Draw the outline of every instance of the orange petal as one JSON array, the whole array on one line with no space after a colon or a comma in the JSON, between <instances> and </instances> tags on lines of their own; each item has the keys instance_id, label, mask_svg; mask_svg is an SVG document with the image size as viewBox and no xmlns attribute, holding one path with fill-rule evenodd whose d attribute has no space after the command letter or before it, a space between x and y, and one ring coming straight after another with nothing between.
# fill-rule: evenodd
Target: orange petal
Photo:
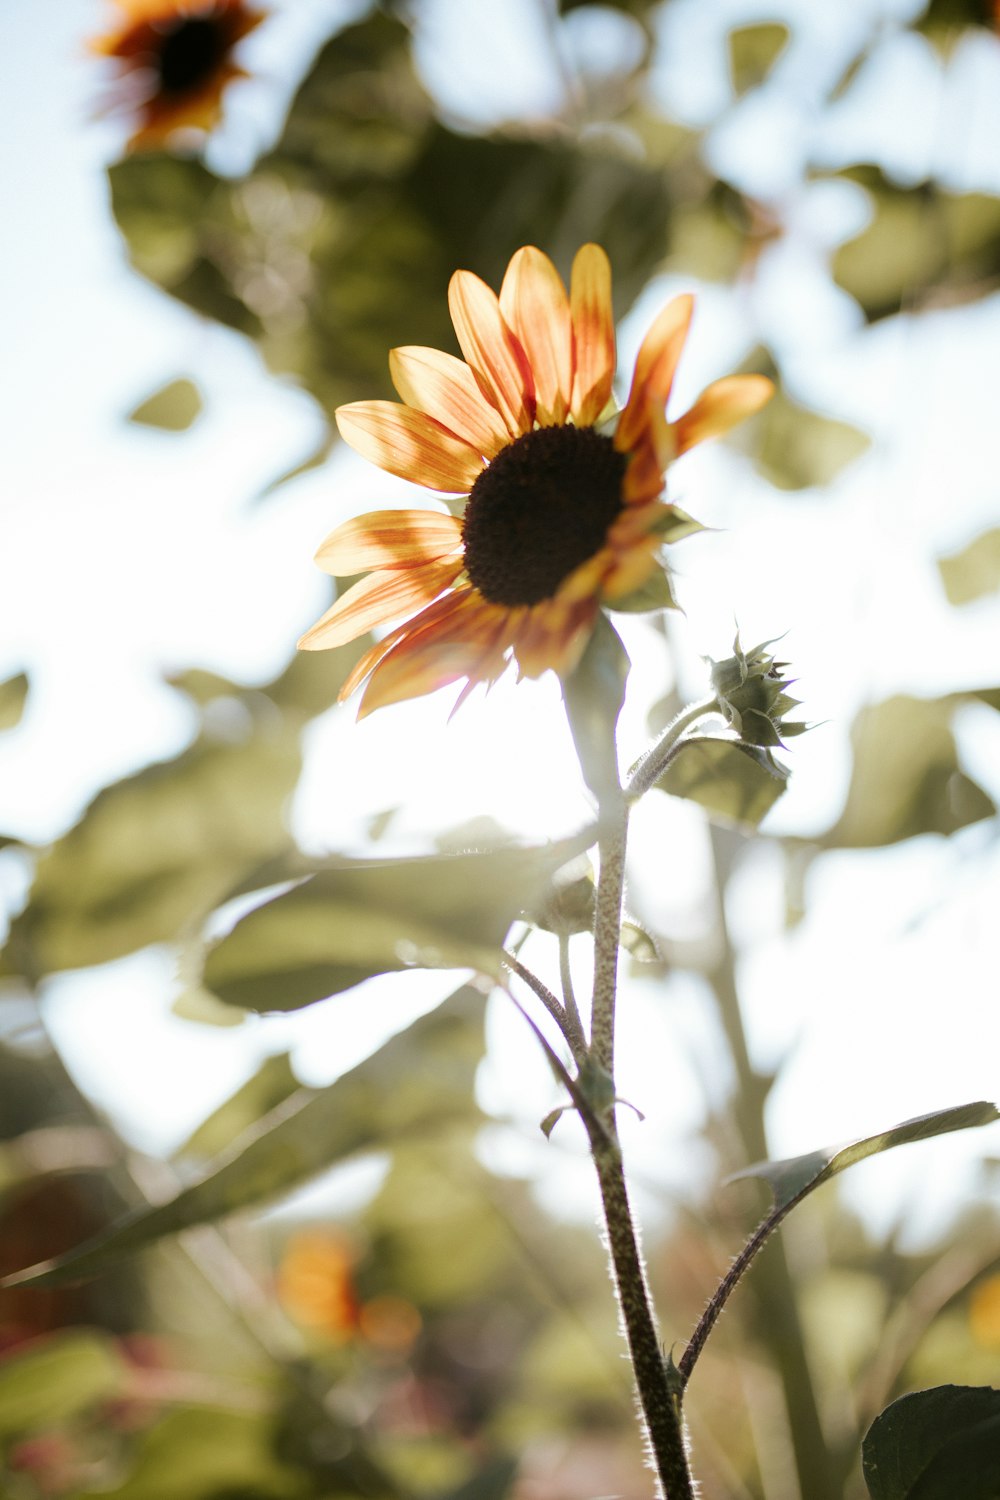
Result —
<instances>
[{"instance_id":1,"label":"orange petal","mask_svg":"<svg viewBox=\"0 0 1000 1500\"><path fill-rule=\"evenodd\" d=\"M342 406L334 414L343 439L360 454L387 472L430 488L453 493L468 493L483 467L481 455L471 446L432 418L407 406L388 401L365 401Z\"/></svg>"},{"instance_id":2,"label":"orange petal","mask_svg":"<svg viewBox=\"0 0 1000 1500\"><path fill-rule=\"evenodd\" d=\"M451 355L431 348L409 346L391 350L389 358L390 374L397 392L408 405L431 416L489 459L508 443L509 435L497 412L484 398L469 366Z\"/></svg>"},{"instance_id":3,"label":"orange petal","mask_svg":"<svg viewBox=\"0 0 1000 1500\"><path fill-rule=\"evenodd\" d=\"M498 410L510 435L515 437L531 429L534 416L534 389L531 371L521 346L504 321L496 295L480 278L468 271L457 271L451 278L448 295L450 312L462 352L487 400Z\"/></svg>"},{"instance_id":4,"label":"orange petal","mask_svg":"<svg viewBox=\"0 0 1000 1500\"><path fill-rule=\"evenodd\" d=\"M456 579L464 564L461 557L428 563L408 569L373 573L349 588L311 629L299 639L299 649L311 650L328 649L355 639L372 628L433 600Z\"/></svg>"},{"instance_id":5,"label":"orange petal","mask_svg":"<svg viewBox=\"0 0 1000 1500\"><path fill-rule=\"evenodd\" d=\"M710 384L687 412L673 424L677 453L681 454L699 442L724 433L763 407L773 394L774 385L767 377L760 375L737 375L720 379Z\"/></svg>"},{"instance_id":6,"label":"orange petal","mask_svg":"<svg viewBox=\"0 0 1000 1500\"><path fill-rule=\"evenodd\" d=\"M378 708L426 694L477 671L485 660L491 659L495 643L497 607L487 604L476 590L470 588L447 596L454 603L447 613L438 615L429 623L412 622L417 626L384 657L373 672L359 709L359 719Z\"/></svg>"},{"instance_id":7,"label":"orange petal","mask_svg":"<svg viewBox=\"0 0 1000 1500\"><path fill-rule=\"evenodd\" d=\"M635 446L648 420L648 406L654 403L665 406L671 392L674 376L688 331L693 311L694 299L689 293L672 299L661 311L643 340L637 358L629 399L621 415L615 437L615 446L620 451L628 451Z\"/></svg>"},{"instance_id":8,"label":"orange petal","mask_svg":"<svg viewBox=\"0 0 1000 1500\"><path fill-rule=\"evenodd\" d=\"M610 600L620 599L641 586L656 570L660 565L657 555L660 546L659 539L654 536L647 538L619 557L605 577L603 591L604 597Z\"/></svg>"},{"instance_id":9,"label":"orange petal","mask_svg":"<svg viewBox=\"0 0 1000 1500\"><path fill-rule=\"evenodd\" d=\"M573 333L569 301L563 283L550 259L533 245L518 250L510 262L501 288L499 303L502 315L519 340L531 367L536 399L536 419L540 426L563 424L569 408L573 377Z\"/></svg>"},{"instance_id":10,"label":"orange petal","mask_svg":"<svg viewBox=\"0 0 1000 1500\"><path fill-rule=\"evenodd\" d=\"M606 253L597 244L586 244L578 251L572 266L570 300L574 338L575 364L571 408L576 425L590 425L597 420L610 398L615 366L615 334L611 295L611 267Z\"/></svg>"},{"instance_id":11,"label":"orange petal","mask_svg":"<svg viewBox=\"0 0 1000 1500\"><path fill-rule=\"evenodd\" d=\"M408 636L417 632L442 617L447 617L455 607L457 601L472 592L471 585L453 590L430 604L417 615L397 627L369 649L356 664L341 687L338 696L338 702L343 702L375 667L391 650Z\"/></svg>"},{"instance_id":12,"label":"orange petal","mask_svg":"<svg viewBox=\"0 0 1000 1500\"><path fill-rule=\"evenodd\" d=\"M404 568L444 556L456 549L461 543L462 523L460 518L427 510L397 509L367 513L345 522L326 537L315 555L315 561L325 571L334 575L350 575L374 569Z\"/></svg>"}]
</instances>

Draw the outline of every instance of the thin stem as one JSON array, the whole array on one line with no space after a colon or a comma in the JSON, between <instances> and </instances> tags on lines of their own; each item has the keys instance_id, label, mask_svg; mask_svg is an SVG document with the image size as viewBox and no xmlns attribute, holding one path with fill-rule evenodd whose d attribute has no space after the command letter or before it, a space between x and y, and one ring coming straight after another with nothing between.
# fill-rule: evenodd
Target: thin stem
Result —
<instances>
[{"instance_id":1,"label":"thin stem","mask_svg":"<svg viewBox=\"0 0 1000 1500\"><path fill-rule=\"evenodd\" d=\"M686 731L699 719L718 709L717 697L713 695L690 705L677 714L664 731L659 740L632 768L625 787L626 796L630 801L639 798L655 784L663 774L674 755Z\"/></svg>"},{"instance_id":2,"label":"thin stem","mask_svg":"<svg viewBox=\"0 0 1000 1500\"><path fill-rule=\"evenodd\" d=\"M567 1025L577 1034L583 1053L587 1051L586 1033L575 995L570 958L570 935L566 933L559 933L559 949L560 979L566 1015Z\"/></svg>"},{"instance_id":3,"label":"thin stem","mask_svg":"<svg viewBox=\"0 0 1000 1500\"><path fill-rule=\"evenodd\" d=\"M504 951L501 955L503 964L521 979L542 1003L559 1028L577 1063L581 1062L586 1053L586 1044L578 1011L574 1019L555 996L540 979L511 953Z\"/></svg>"},{"instance_id":4,"label":"thin stem","mask_svg":"<svg viewBox=\"0 0 1000 1500\"><path fill-rule=\"evenodd\" d=\"M614 1067L614 1038L617 979L628 825L628 803L620 797L612 809L602 808L603 829L599 841L599 874L596 896L594 940L594 980L591 1025L591 1052L595 1062L612 1078Z\"/></svg>"},{"instance_id":5,"label":"thin stem","mask_svg":"<svg viewBox=\"0 0 1000 1500\"><path fill-rule=\"evenodd\" d=\"M618 1299L648 1438L666 1500L693 1500L693 1483L687 1461L679 1398L671 1389L651 1309L649 1294L633 1223L618 1141L610 1142L591 1136L591 1146L600 1186L608 1242Z\"/></svg>"}]
</instances>

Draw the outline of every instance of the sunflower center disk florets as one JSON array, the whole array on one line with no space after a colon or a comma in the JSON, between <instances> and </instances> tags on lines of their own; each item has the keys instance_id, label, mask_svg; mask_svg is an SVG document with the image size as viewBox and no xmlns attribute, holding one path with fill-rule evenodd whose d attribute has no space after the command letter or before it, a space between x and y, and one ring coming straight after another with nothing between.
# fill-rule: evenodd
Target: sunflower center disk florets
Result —
<instances>
[{"instance_id":1,"label":"sunflower center disk florets","mask_svg":"<svg viewBox=\"0 0 1000 1500\"><path fill-rule=\"evenodd\" d=\"M214 72L226 49L222 25L218 19L206 18L188 18L170 30L164 40L158 60L161 87L167 93L183 93L199 85Z\"/></svg>"},{"instance_id":2,"label":"sunflower center disk florets","mask_svg":"<svg viewBox=\"0 0 1000 1500\"><path fill-rule=\"evenodd\" d=\"M611 440L590 427L556 426L532 431L516 439L493 459L472 488L463 523L465 563L469 579L487 601L505 606L534 605L553 596L565 578L604 546L609 528L623 508L621 493L626 457L615 451Z\"/></svg>"}]
</instances>

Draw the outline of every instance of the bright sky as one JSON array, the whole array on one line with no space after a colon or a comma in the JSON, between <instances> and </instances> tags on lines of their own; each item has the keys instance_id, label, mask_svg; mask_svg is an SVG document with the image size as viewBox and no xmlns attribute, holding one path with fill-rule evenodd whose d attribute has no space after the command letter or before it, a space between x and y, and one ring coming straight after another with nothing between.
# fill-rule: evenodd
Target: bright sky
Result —
<instances>
[{"instance_id":1,"label":"bright sky","mask_svg":"<svg viewBox=\"0 0 1000 1500\"><path fill-rule=\"evenodd\" d=\"M29 5L0 10L7 232L0 254L7 373L0 472L5 538L0 614L0 678L28 666L35 689L23 728L0 739L0 829L43 842L69 825L100 786L187 743L192 715L158 675L196 664L251 682L271 676L326 602L326 582L310 562L319 539L348 514L407 500L410 490L344 453L257 506L253 498L308 451L320 427L309 398L268 377L244 340L203 323L130 273L108 211L103 167L120 146L119 127L89 120L98 83L82 45L101 17L90 0L48 0L43 30ZM824 726L795 744L793 787L768 826L805 835L833 820L846 787L849 720L859 704L899 690L926 694L1000 681L998 601L948 610L932 562L997 521L995 392L1000 386L1000 299L864 331L854 305L825 282L824 256L864 212L852 190L800 184L791 142L811 143L829 164L874 157L916 178L936 164L961 188L1000 189L1000 49L990 37L959 52L943 81L929 49L913 38L885 45L817 136L810 92L836 38L916 7L858 1L851 13L787 1L804 30L781 64L782 97L768 110L752 98L726 113L707 141L711 160L749 188L785 200L798 232L767 258L756 295L705 287L677 395L680 405L740 360L762 332L785 353L795 394L869 430L873 449L824 494L778 495L731 449L697 451L676 468L674 497L720 531L686 543L677 563L687 618L675 627L695 697L700 653L727 653L736 617L746 642L784 633L810 717ZM956 1102L996 1095L1000 1024L992 981L1000 860L980 827L947 844L931 838L869 856L833 855L813 870L807 920L785 935L780 871L767 845L751 856L733 902L754 1055L764 1064L795 1048L771 1103L775 1153L791 1154ZM309 848L341 848L357 838L367 813L399 804L402 844L417 848L439 825L486 812L536 838L574 828L587 816L553 682L476 699L446 728L449 700L403 705L356 726L344 711L315 724L294 824ZM177 1142L270 1051L290 1045L307 1082L332 1078L442 990L435 975L379 982L303 1014L212 1032L171 1017L172 961L153 951L49 983L45 1013L77 1077L138 1145L160 1150ZM701 1114L699 1072L721 1093L717 1042L694 984L630 985L622 1018L623 1090L648 1116L626 1130L638 1171L682 1186ZM433 0L417 47L425 78L456 118L502 118L552 109L559 93L532 0L482 10L458 0ZM275 130L290 88L335 20L359 11L335 0L287 0L247 46L256 81L237 92L213 157L234 169ZM542 1173L550 1193L580 1204L573 1159L534 1135L552 1100L552 1081L518 1018L496 1007L482 1097L526 1127L491 1138L496 1161ZM708 888L704 830L692 809L654 796L635 821L635 881L649 912L672 936L698 931ZM965 1164L998 1149L995 1131L922 1146L855 1169L847 1191L879 1225L969 1193ZM720 26L755 8L676 0L668 26L699 28L704 70L677 67L666 34L654 86L690 124L708 121L720 106ZM122 416L172 377L196 375L208 409L190 433L174 437L127 426ZM643 747L645 706L667 686L661 644L641 623L628 635L638 689L623 718L623 758ZM987 710L963 721L962 753L999 798L1000 733ZM566 45L578 57L632 44L627 20L575 16ZM623 368L663 299L683 284L665 279L650 287L620 332ZM0 893L24 888L16 859L0 860ZM931 103L918 115L886 104L916 93ZM530 745L531 783L518 774Z\"/></svg>"}]
</instances>

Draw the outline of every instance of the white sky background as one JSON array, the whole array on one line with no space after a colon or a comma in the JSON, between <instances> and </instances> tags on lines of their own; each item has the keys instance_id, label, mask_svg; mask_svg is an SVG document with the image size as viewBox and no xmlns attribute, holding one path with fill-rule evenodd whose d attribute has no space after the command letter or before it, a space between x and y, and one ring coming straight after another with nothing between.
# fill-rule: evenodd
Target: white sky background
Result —
<instances>
[{"instance_id":1,"label":"white sky background","mask_svg":"<svg viewBox=\"0 0 1000 1500\"><path fill-rule=\"evenodd\" d=\"M28 667L34 691L23 727L0 738L0 829L42 843L66 828L100 786L187 743L193 716L159 675L197 664L249 682L273 675L326 601L326 582L310 563L317 541L341 519L410 492L346 452L257 507L249 501L308 451L320 428L311 400L267 375L244 340L201 321L131 274L108 209L103 168L121 146L121 127L89 118L101 85L83 44L103 18L91 0L51 0L0 7L3 104L3 441L0 447L0 678ZM944 79L930 49L912 36L885 45L841 104L818 123L812 101L823 66L837 73L836 49L909 4L786 5L778 9L805 24L779 65L777 93L727 111L705 145L715 169L788 207L797 232L768 256L755 295L705 287L677 392L679 406L737 363L762 334L785 354L794 393L872 432L873 449L825 493L786 496L769 489L732 449L699 450L676 467L674 496L722 533L691 540L677 554L691 695L699 693L698 654L727 652L737 617L745 642L783 633L816 732L795 742L793 787L767 826L807 834L831 822L846 790L848 725L859 704L899 691L930 694L1000 681L999 602L948 609L932 561L998 521L996 392L1000 385L1000 299L865 330L853 302L828 285L823 258L861 222L852 189L801 185L793 141L831 165L874 158L913 181L935 168L957 188L1000 191L1000 45L985 35L956 55ZM795 1047L770 1105L775 1154L793 1154L945 1105L1000 1094L994 931L1000 863L986 826L863 856L831 855L813 869L806 922L786 936L777 864L766 846L750 856L733 898L753 1054L765 1066ZM447 727L450 695L381 712L357 727L347 709L316 723L294 821L311 848L355 847L368 813L399 804L401 848L419 848L440 826L485 812L539 838L576 827L587 815L553 681L478 697ZM439 976L384 980L301 1014L214 1032L171 1017L171 959L157 951L49 983L46 1014L76 1076L139 1146L172 1147L269 1052L291 1045L305 1081L326 1082L442 991ZM648 1116L626 1132L637 1170L680 1187L699 1170L700 1075L719 1075L719 1045L694 984L634 984L622 1003L622 1089ZM432 0L416 52L427 82L457 119L542 115L557 106L559 87L533 0L495 6ZM235 89L213 159L236 170L270 139L289 93L332 24L359 11L337 0L286 0L245 49L255 81ZM520 1020L495 1008L483 1099L525 1127L491 1137L491 1160L543 1173L547 1191L571 1207L583 1201L584 1168L534 1134L553 1085ZM854 1170L845 1190L883 1228L898 1211L919 1231L973 1189L965 1164L998 1150L996 1129L922 1145ZM693 809L652 796L635 821L636 887L665 931L683 937L702 923L708 869L703 829ZM690 124L705 125L724 104L723 28L760 12L748 4L678 0L668 13L654 84L661 102ZM182 373L200 381L208 408L191 432L176 437L126 426L123 413ZM623 757L643 747L645 705L668 685L659 642L639 624L629 635L637 692L623 719ZM1000 797L1000 735L988 710L965 718L961 743L970 768ZM576 16L565 42L570 55L603 55L631 44L627 21ZM692 283L663 279L648 290L620 332L622 369L665 296ZM0 892L21 890L16 862L0 860Z\"/></svg>"}]
</instances>

